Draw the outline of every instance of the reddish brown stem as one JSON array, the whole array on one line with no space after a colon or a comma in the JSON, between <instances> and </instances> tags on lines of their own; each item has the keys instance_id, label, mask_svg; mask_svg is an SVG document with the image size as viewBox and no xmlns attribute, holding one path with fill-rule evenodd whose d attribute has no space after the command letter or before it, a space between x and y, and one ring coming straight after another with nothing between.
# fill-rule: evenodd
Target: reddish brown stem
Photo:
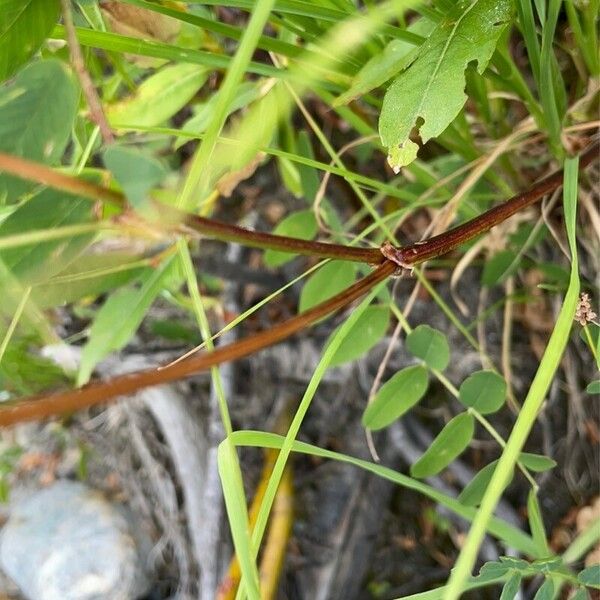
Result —
<instances>
[{"instance_id":1,"label":"reddish brown stem","mask_svg":"<svg viewBox=\"0 0 600 600\"><path fill-rule=\"evenodd\" d=\"M33 397L11 403L5 403L0 406L0 426L10 425L20 422L45 418L53 415L66 413L99 404L107 403L119 396L130 394L144 388L181 379L223 363L242 358L281 341L311 325L325 316L342 308L367 293L371 288L391 275L395 269L395 265L390 261L386 261L365 277L341 293L303 313L271 328L229 345L218 348L212 352L205 352L161 368L150 369L116 377L104 382L95 382L81 388L53 394Z\"/></svg>"},{"instance_id":2,"label":"reddish brown stem","mask_svg":"<svg viewBox=\"0 0 600 600\"><path fill-rule=\"evenodd\" d=\"M309 326L321 318L352 302L395 271L398 265L408 267L445 253L488 230L560 186L563 178L562 172L557 172L541 181L526 192L515 197L472 220L431 239L399 249L385 244L382 250L386 258L377 250L363 250L366 262L382 264L369 275L340 294L304 313L266 331L209 353L203 353L160 369L147 370L114 378L109 381L93 383L80 389L26 399L0 407L0 425L8 425L27 420L39 419L107 402L121 395L125 395L146 387L177 380L219 364L246 356L278 342ZM240 228L185 214L162 206L161 210L184 226L217 238L282 250L348 259L343 252L361 250L330 244L324 244L247 231ZM124 205L126 200L121 195L77 179L65 176L37 164L0 153L0 169L22 177L50 185L69 192ZM581 157L579 165L582 169L598 157L598 145L594 144ZM349 260L359 260L356 254Z\"/></svg>"},{"instance_id":3,"label":"reddish brown stem","mask_svg":"<svg viewBox=\"0 0 600 600\"><path fill-rule=\"evenodd\" d=\"M162 228L168 223L174 228L224 241L233 241L247 246L284 251L297 254L351 261L378 265L383 259L377 248L357 248L343 245L311 241L249 230L241 227L190 214L157 202L158 226ZM127 203L125 196L120 193L71 176L65 175L38 163L0 152L0 170L24 179L44 184L69 193L126 207Z\"/></svg>"},{"instance_id":4,"label":"reddish brown stem","mask_svg":"<svg viewBox=\"0 0 600 600\"><path fill-rule=\"evenodd\" d=\"M562 184L564 174L562 170L556 172L541 180L528 190L511 198L503 203L460 225L441 234L420 242L399 248L394 248L389 245L382 249L385 256L402 267L410 267L447 253L470 240L488 231L523 209L533 204L545 195L554 191ZM599 144L594 142L580 157L578 168L582 169L599 157Z\"/></svg>"}]
</instances>

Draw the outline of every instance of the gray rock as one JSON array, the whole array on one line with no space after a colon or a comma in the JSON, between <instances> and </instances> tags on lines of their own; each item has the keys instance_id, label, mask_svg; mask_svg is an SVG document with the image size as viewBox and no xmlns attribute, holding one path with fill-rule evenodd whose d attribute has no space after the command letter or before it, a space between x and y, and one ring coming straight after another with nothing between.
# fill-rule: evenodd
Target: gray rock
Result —
<instances>
[{"instance_id":1,"label":"gray rock","mask_svg":"<svg viewBox=\"0 0 600 600\"><path fill-rule=\"evenodd\" d=\"M134 530L130 513L111 503L101 494L80 483L63 480L36 492L15 505L0 537L0 568L15 581L24 596L31 600L133 600L148 592L150 584L144 560L150 541L144 542Z\"/></svg>"}]
</instances>

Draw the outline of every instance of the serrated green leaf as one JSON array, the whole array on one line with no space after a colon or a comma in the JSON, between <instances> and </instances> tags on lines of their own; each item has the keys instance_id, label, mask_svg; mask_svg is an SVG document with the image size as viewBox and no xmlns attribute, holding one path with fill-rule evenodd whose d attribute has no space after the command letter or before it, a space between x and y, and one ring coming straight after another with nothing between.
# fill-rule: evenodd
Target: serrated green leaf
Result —
<instances>
[{"instance_id":1,"label":"serrated green leaf","mask_svg":"<svg viewBox=\"0 0 600 600\"><path fill-rule=\"evenodd\" d=\"M532 453L521 452L519 456L519 461L528 469L535 472L543 472L553 468L557 465L556 461L546 456Z\"/></svg>"},{"instance_id":2,"label":"serrated green leaf","mask_svg":"<svg viewBox=\"0 0 600 600\"><path fill-rule=\"evenodd\" d=\"M578 575L578 579L583 585L597 589L600 589L600 564L596 564L583 569Z\"/></svg>"},{"instance_id":3,"label":"serrated green leaf","mask_svg":"<svg viewBox=\"0 0 600 600\"><path fill-rule=\"evenodd\" d=\"M482 274L481 279L482 285L489 287L500 283L518 268L518 262L515 262L517 255L513 250L504 250L497 253L486 262Z\"/></svg>"},{"instance_id":4,"label":"serrated green leaf","mask_svg":"<svg viewBox=\"0 0 600 600\"><path fill-rule=\"evenodd\" d=\"M0 0L0 82L8 78L34 55L48 36L58 19L60 12L60 0Z\"/></svg>"},{"instance_id":5,"label":"serrated green leaf","mask_svg":"<svg viewBox=\"0 0 600 600\"><path fill-rule=\"evenodd\" d=\"M474 373L467 378L461 385L459 391L459 400L464 406L473 408L482 414L490 414L499 410L504 403L506 396L506 384L503 378L493 371L482 370Z\"/></svg>"},{"instance_id":6,"label":"serrated green leaf","mask_svg":"<svg viewBox=\"0 0 600 600\"><path fill-rule=\"evenodd\" d=\"M165 284L165 280L170 276L174 265L174 258L170 257L144 279L141 288L127 288L121 289L111 295L97 313L90 330L88 341L82 351L80 367L77 380L78 385L84 385L89 379L95 366L110 353L122 348L136 331L150 306Z\"/></svg>"},{"instance_id":7,"label":"serrated green leaf","mask_svg":"<svg viewBox=\"0 0 600 600\"><path fill-rule=\"evenodd\" d=\"M591 382L586 386L586 393L591 394L600 394L600 380L596 380Z\"/></svg>"},{"instance_id":8,"label":"serrated green leaf","mask_svg":"<svg viewBox=\"0 0 600 600\"><path fill-rule=\"evenodd\" d=\"M478 472L462 491L458 498L461 503L467 506L477 506L479 505L491 478L498 461L495 460L484 467Z\"/></svg>"},{"instance_id":9,"label":"serrated green leaf","mask_svg":"<svg viewBox=\"0 0 600 600\"><path fill-rule=\"evenodd\" d=\"M103 154L104 164L111 172L121 187L127 198L134 207L138 209L145 204L148 192L162 181L166 175L167 171L161 162L137 149L113 144L106 149Z\"/></svg>"},{"instance_id":10,"label":"serrated green leaf","mask_svg":"<svg viewBox=\"0 0 600 600\"><path fill-rule=\"evenodd\" d=\"M415 356L423 360L430 368L442 371L447 367L450 359L450 350L446 337L442 332L427 325L419 325L407 336L406 343L407 349Z\"/></svg>"},{"instance_id":11,"label":"serrated green leaf","mask_svg":"<svg viewBox=\"0 0 600 600\"><path fill-rule=\"evenodd\" d=\"M58 163L67 145L76 113L78 94L76 86L70 74L62 63L57 60L44 60L30 64L18 73L15 79L4 84L0 89L0 151L51 165ZM16 202L19 196L33 187L29 182L0 173L0 202L5 194L10 202Z\"/></svg>"},{"instance_id":12,"label":"serrated green leaf","mask_svg":"<svg viewBox=\"0 0 600 600\"><path fill-rule=\"evenodd\" d=\"M0 237L20 234L31 231L45 230L92 221L92 204L89 199L70 195L47 187L19 207L0 225ZM0 252L0 258L11 272L23 284L40 284L63 270L90 242L94 238L93 234L43 242L6 249Z\"/></svg>"},{"instance_id":13,"label":"serrated green leaf","mask_svg":"<svg viewBox=\"0 0 600 600\"><path fill-rule=\"evenodd\" d=\"M570 599L571 600L589 600L590 597L585 588L579 588Z\"/></svg>"},{"instance_id":14,"label":"serrated green leaf","mask_svg":"<svg viewBox=\"0 0 600 600\"><path fill-rule=\"evenodd\" d=\"M356 268L354 264L346 261L331 261L318 270L317 272L308 279L301 292L299 304L299 312L301 313L318 304L330 298L348 287L354 282L356 275Z\"/></svg>"},{"instance_id":15,"label":"serrated green leaf","mask_svg":"<svg viewBox=\"0 0 600 600\"><path fill-rule=\"evenodd\" d=\"M459 113L467 98L464 92L465 84L465 71L470 62L476 62L478 72L483 73L493 53L500 35L509 23L513 12L512 0L462 0L435 29L420 49L416 59L394 82L385 95L379 125L381 140L390 153L389 162L393 169L397 170L406 164L418 147L408 139L411 131L423 120L419 130L420 136L424 143L442 133Z\"/></svg>"},{"instance_id":16,"label":"serrated green leaf","mask_svg":"<svg viewBox=\"0 0 600 600\"><path fill-rule=\"evenodd\" d=\"M331 367L355 360L367 352L380 341L385 334L388 328L390 319L390 312L387 307L377 306L369 306L363 313L344 339L336 352L330 362ZM337 328L331 335L327 343L337 334Z\"/></svg>"},{"instance_id":17,"label":"serrated green leaf","mask_svg":"<svg viewBox=\"0 0 600 600\"><path fill-rule=\"evenodd\" d=\"M428 383L427 370L420 364L403 369L397 373L381 387L374 399L367 407L362 418L362 424L366 429L376 430L386 427L413 407L422 398L426 391Z\"/></svg>"},{"instance_id":18,"label":"serrated green leaf","mask_svg":"<svg viewBox=\"0 0 600 600\"><path fill-rule=\"evenodd\" d=\"M522 578L522 575L518 572L514 572L510 577L503 587L500 598L500 600L514 600L514 599L519 591Z\"/></svg>"},{"instance_id":19,"label":"serrated green leaf","mask_svg":"<svg viewBox=\"0 0 600 600\"><path fill-rule=\"evenodd\" d=\"M273 233L305 240L313 239L317 232L318 228L315 216L313 210L305 210L292 213L286 217L274 228ZM263 259L266 266L271 267L278 267L288 262L294 258L295 254L291 253L276 251L269 249L265 251Z\"/></svg>"},{"instance_id":20,"label":"serrated green leaf","mask_svg":"<svg viewBox=\"0 0 600 600\"><path fill-rule=\"evenodd\" d=\"M177 64L164 67L144 81L137 89L134 94L107 107L106 112L109 123L115 127L130 125L134 125L150 127L162 124L174 115L189 102L204 83L209 75L206 68L190 64Z\"/></svg>"},{"instance_id":21,"label":"serrated green leaf","mask_svg":"<svg viewBox=\"0 0 600 600\"><path fill-rule=\"evenodd\" d=\"M554 589L555 591L554 583L552 579L546 579L542 584L535 595L533 600L553 600L554 596Z\"/></svg>"},{"instance_id":22,"label":"serrated green leaf","mask_svg":"<svg viewBox=\"0 0 600 600\"><path fill-rule=\"evenodd\" d=\"M474 431L474 417L467 413L461 413L448 422L419 460L413 464L410 470L412 477L423 478L435 475L445 468L467 448L472 438Z\"/></svg>"}]
</instances>

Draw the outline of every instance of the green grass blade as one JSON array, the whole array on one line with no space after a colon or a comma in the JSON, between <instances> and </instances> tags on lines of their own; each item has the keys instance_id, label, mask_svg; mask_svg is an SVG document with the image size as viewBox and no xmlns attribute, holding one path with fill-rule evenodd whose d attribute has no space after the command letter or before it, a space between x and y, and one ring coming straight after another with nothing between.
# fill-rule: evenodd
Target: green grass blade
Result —
<instances>
[{"instance_id":1,"label":"green grass blade","mask_svg":"<svg viewBox=\"0 0 600 600\"><path fill-rule=\"evenodd\" d=\"M292 451L334 460L355 466L385 479L403 487L417 492L437 502L468 521L472 521L477 513L476 508L466 507L456 499L446 495L425 483L393 470L385 466L321 448L310 444L294 441L291 447ZM489 532L499 539L524 553L536 555L536 549L533 540L519 529L498 518L492 518L489 524ZM270 433L254 431L235 431L230 438L237 445L272 448L281 449L286 438Z\"/></svg>"},{"instance_id":2,"label":"green grass blade","mask_svg":"<svg viewBox=\"0 0 600 600\"><path fill-rule=\"evenodd\" d=\"M460 597L477 557L478 551L495 508L511 476L521 451L533 426L548 389L557 370L564 350L568 341L578 300L580 286L575 233L578 171L578 158L565 160L564 207L566 226L571 254L571 269L569 285L555 326L532 384L496 469L484 496L478 513L474 521L450 578L444 598L448 600L455 600Z\"/></svg>"}]
</instances>

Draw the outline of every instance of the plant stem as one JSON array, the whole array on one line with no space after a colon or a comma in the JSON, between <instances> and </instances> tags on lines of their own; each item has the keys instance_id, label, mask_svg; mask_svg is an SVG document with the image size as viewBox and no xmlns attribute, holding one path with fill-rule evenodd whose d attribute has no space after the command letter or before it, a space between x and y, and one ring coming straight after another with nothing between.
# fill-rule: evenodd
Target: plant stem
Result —
<instances>
[{"instance_id":1,"label":"plant stem","mask_svg":"<svg viewBox=\"0 0 600 600\"><path fill-rule=\"evenodd\" d=\"M391 275L395 269L394 263L387 261L365 277L339 294L305 312L256 335L222 347L210 352L195 355L185 360L173 363L163 368L154 368L116 377L108 381L92 383L79 389L28 398L11 403L3 403L0 407L0 426L9 425L24 421L40 419L53 415L65 413L108 402L119 396L130 394L140 389L181 379L219 364L242 358L281 341L300 331L333 312L338 310L367 293L371 288Z\"/></svg>"},{"instance_id":2,"label":"plant stem","mask_svg":"<svg viewBox=\"0 0 600 600\"><path fill-rule=\"evenodd\" d=\"M562 183L564 175L562 170L556 172L541 180L528 190L519 194L499 205L464 223L437 236L400 248L391 249L388 245L386 256L402 267L411 268L415 265L447 253L468 241L488 231L523 209L533 204L543 196L557 189ZM583 168L599 157L599 145L595 142L581 155L579 168Z\"/></svg>"}]
</instances>

